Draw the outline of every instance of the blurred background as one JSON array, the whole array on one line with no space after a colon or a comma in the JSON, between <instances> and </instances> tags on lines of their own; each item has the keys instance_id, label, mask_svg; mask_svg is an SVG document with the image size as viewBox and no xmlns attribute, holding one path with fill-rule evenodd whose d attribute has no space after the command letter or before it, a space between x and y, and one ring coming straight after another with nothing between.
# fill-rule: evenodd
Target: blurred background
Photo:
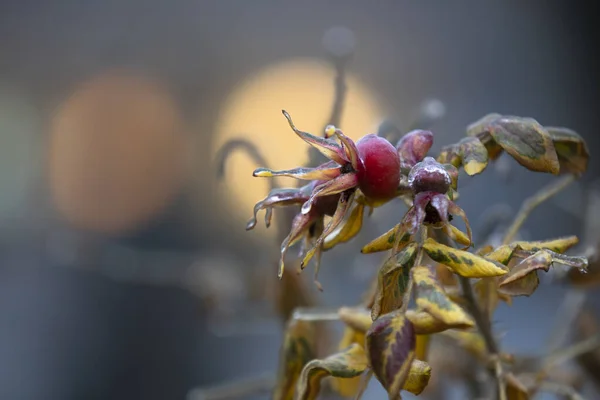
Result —
<instances>
[{"instance_id":1,"label":"blurred background","mask_svg":"<svg viewBox=\"0 0 600 400\"><path fill-rule=\"evenodd\" d=\"M256 144L272 168L283 169L305 164L307 146L290 131L280 110L287 109L300 129L320 134L332 109L335 71L327 56L353 49L346 77L348 92L340 127L353 139L374 131L386 119L404 129L415 119L424 100L441 99L447 114L434 125L434 151L463 137L466 125L491 112L533 117L545 125L568 126L586 138L592 156L600 143L596 128L600 125L597 62L591 55L598 47L590 10L557 2L490 1L465 3L380 1L280 2L261 0L247 1L93 2L6 0L0 6L0 399L185 399L194 389L275 372L282 328L273 299L279 243L277 227L243 230L255 203L267 194L268 182L250 176L257 164L243 152L231 155L221 180L217 178L215 154L229 139L242 137ZM355 240L324 254L321 278L325 291L321 294L310 284L312 271L304 274L311 297L329 307L356 304L374 273L382 255L357 256L360 246L391 227L406 210L395 203L376 212ZM491 207L500 204L514 213L524 198L552 180L551 176L527 172L510 159L502 158L492 172L460 182L461 204L478 230ZM507 351L540 352L565 289L545 281L531 299L519 298L511 308L502 304L494 320ZM524 228L523 237L543 238L588 232L586 240L598 240L586 222L585 206L598 175L598 159L592 157L587 174L577 183L532 214ZM368 399L383 393L374 384Z\"/></svg>"}]
</instances>

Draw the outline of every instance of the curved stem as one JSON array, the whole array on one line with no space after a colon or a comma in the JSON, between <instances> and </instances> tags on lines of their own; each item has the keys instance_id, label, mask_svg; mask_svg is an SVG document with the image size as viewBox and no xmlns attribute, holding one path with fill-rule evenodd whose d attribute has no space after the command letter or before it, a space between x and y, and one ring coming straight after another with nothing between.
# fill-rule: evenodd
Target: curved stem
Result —
<instances>
[{"instance_id":1,"label":"curved stem","mask_svg":"<svg viewBox=\"0 0 600 400\"><path fill-rule=\"evenodd\" d=\"M575 175L569 175L563 177L559 180L553 182L549 185L543 188L535 194L524 201L520 210L504 237L503 244L509 244L514 238L524 223L527 218L534 209L545 201L551 198L564 189L575 180Z\"/></svg>"}]
</instances>

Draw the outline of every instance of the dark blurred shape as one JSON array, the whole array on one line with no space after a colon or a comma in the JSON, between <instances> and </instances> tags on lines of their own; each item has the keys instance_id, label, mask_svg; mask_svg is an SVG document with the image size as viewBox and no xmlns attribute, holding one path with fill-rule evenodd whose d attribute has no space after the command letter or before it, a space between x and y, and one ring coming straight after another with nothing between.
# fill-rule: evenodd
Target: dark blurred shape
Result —
<instances>
[{"instance_id":1,"label":"dark blurred shape","mask_svg":"<svg viewBox=\"0 0 600 400\"><path fill-rule=\"evenodd\" d=\"M58 110L53 119L48 146L48 174L49 184L55 205L68 222L79 228L110 233L120 233L134 230L161 211L170 202L180 189L185 177L186 138L183 131L183 123L174 100L162 85L138 73L116 71L100 75L80 85Z\"/></svg>"}]
</instances>

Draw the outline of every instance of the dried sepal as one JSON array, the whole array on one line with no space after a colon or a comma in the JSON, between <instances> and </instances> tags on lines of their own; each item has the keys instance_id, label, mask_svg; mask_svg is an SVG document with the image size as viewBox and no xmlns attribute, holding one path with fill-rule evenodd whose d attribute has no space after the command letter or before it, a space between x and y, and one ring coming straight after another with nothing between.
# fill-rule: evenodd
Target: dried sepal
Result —
<instances>
[{"instance_id":1,"label":"dried sepal","mask_svg":"<svg viewBox=\"0 0 600 400\"><path fill-rule=\"evenodd\" d=\"M382 266L378 274L377 290L375 300L371 312L371 316L373 320L377 319L380 315L394 311L402 306L403 298L404 293L408 285L410 277L410 269L415 260L418 251L418 245L414 241L405 247L402 251L390 257Z\"/></svg>"},{"instance_id":2,"label":"dried sepal","mask_svg":"<svg viewBox=\"0 0 600 400\"><path fill-rule=\"evenodd\" d=\"M481 173L486 167L488 163L488 151L480 140L475 137L465 137L458 144L458 154L461 158L461 162L466 173L471 176Z\"/></svg>"},{"instance_id":3,"label":"dried sepal","mask_svg":"<svg viewBox=\"0 0 600 400\"><path fill-rule=\"evenodd\" d=\"M398 398L400 392L408 378L411 365L415 357L415 334L413 324L398 310L381 316L375 321L367 333L366 343L369 362L374 374L388 393L390 400Z\"/></svg>"},{"instance_id":4,"label":"dried sepal","mask_svg":"<svg viewBox=\"0 0 600 400\"><path fill-rule=\"evenodd\" d=\"M297 384L297 400L313 400L318 397L321 385L321 380L328 376L340 378L351 378L360 376L368 367L368 363L364 348L360 345L355 343L343 350L324 359L316 359L311 361L304 366Z\"/></svg>"},{"instance_id":5,"label":"dried sepal","mask_svg":"<svg viewBox=\"0 0 600 400\"><path fill-rule=\"evenodd\" d=\"M349 162L347 158L344 150L335 140L322 137L318 137L306 132L300 130L296 128L290 115L284 110L281 111L287 120L289 125L296 134L303 140L315 148L327 158L336 162L339 164L343 164Z\"/></svg>"},{"instance_id":6,"label":"dried sepal","mask_svg":"<svg viewBox=\"0 0 600 400\"><path fill-rule=\"evenodd\" d=\"M347 242L353 238L359 233L362 226L365 205L357 202L355 206L351 211L347 219L342 223L341 228L326 237L323 243L323 251L328 250L341 243Z\"/></svg>"},{"instance_id":7,"label":"dried sepal","mask_svg":"<svg viewBox=\"0 0 600 400\"><path fill-rule=\"evenodd\" d=\"M411 271L416 295L416 303L419 308L428 313L448 326L455 325L473 327L474 323L471 317L459 306L448 298L443 289L436 279L429 267L425 266L414 266Z\"/></svg>"},{"instance_id":8,"label":"dried sepal","mask_svg":"<svg viewBox=\"0 0 600 400\"><path fill-rule=\"evenodd\" d=\"M508 273L508 269L499 263L486 259L466 251L460 250L441 244L430 238L428 238L423 245L423 248L430 258L437 262L445 265L459 275L469 278L480 278L504 275Z\"/></svg>"},{"instance_id":9,"label":"dried sepal","mask_svg":"<svg viewBox=\"0 0 600 400\"><path fill-rule=\"evenodd\" d=\"M495 142L499 145L521 165L533 171L558 174L560 170L560 166L554 145L552 139L547 131L535 119L512 116L503 116L489 122L486 127Z\"/></svg>"},{"instance_id":10,"label":"dried sepal","mask_svg":"<svg viewBox=\"0 0 600 400\"><path fill-rule=\"evenodd\" d=\"M562 127L545 127L553 141L560 165L560 173L570 173L580 175L587 170L589 159L589 152L588 147L584 139L574 131L570 129Z\"/></svg>"},{"instance_id":11,"label":"dried sepal","mask_svg":"<svg viewBox=\"0 0 600 400\"><path fill-rule=\"evenodd\" d=\"M298 319L291 319L287 326L282 347L280 351L280 356L277 381L273 396L273 400L294 400L294 394L297 381L305 365L315 358L314 346L315 348L315 327L311 322Z\"/></svg>"},{"instance_id":12,"label":"dried sepal","mask_svg":"<svg viewBox=\"0 0 600 400\"><path fill-rule=\"evenodd\" d=\"M397 242L399 248L404 247L411 239L412 235L408 232L399 232L398 225L396 225L389 230L383 234L362 247L361 253L366 254L384 251L392 249ZM400 238L397 240L398 236Z\"/></svg>"},{"instance_id":13,"label":"dried sepal","mask_svg":"<svg viewBox=\"0 0 600 400\"><path fill-rule=\"evenodd\" d=\"M425 311L407 310L406 313L406 317L413 323L416 336L417 335L427 335L439 333L451 329L469 329L474 325L470 320L466 323L447 324Z\"/></svg>"},{"instance_id":14,"label":"dried sepal","mask_svg":"<svg viewBox=\"0 0 600 400\"><path fill-rule=\"evenodd\" d=\"M253 177L290 177L303 180L329 180L338 177L341 173L341 166L333 161L331 161L314 168L305 167L301 167L288 170L280 170L278 171L262 167L256 169L253 173Z\"/></svg>"}]
</instances>

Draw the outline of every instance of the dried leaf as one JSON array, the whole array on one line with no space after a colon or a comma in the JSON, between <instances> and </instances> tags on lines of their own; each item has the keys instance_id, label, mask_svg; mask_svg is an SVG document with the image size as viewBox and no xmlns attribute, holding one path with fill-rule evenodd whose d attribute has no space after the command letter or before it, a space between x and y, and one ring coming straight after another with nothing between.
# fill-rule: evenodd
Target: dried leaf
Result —
<instances>
[{"instance_id":1,"label":"dried leaf","mask_svg":"<svg viewBox=\"0 0 600 400\"><path fill-rule=\"evenodd\" d=\"M306 364L301 373L297 386L297 400L313 400L319 395L321 380L328 376L343 378L351 378L360 376L368 367L368 361L363 347L357 344L353 344L344 350L321 360L317 359L313 360Z\"/></svg>"},{"instance_id":2,"label":"dried leaf","mask_svg":"<svg viewBox=\"0 0 600 400\"><path fill-rule=\"evenodd\" d=\"M415 357L415 336L413 324L398 310L379 317L373 324L367 333L367 351L370 365L376 377L388 393L390 399L396 399L408 378L411 365Z\"/></svg>"},{"instance_id":3,"label":"dried leaf","mask_svg":"<svg viewBox=\"0 0 600 400\"><path fill-rule=\"evenodd\" d=\"M384 251L388 250L393 248L396 241L396 233L398 229L398 226L395 226L379 237L373 240L366 245L361 249L361 253L366 254ZM404 231L399 241L399 248L401 248L405 245L410 241L411 237L410 233Z\"/></svg>"},{"instance_id":4,"label":"dried leaf","mask_svg":"<svg viewBox=\"0 0 600 400\"><path fill-rule=\"evenodd\" d=\"M312 322L293 319L288 323L282 348L280 352L280 357L277 382L273 397L274 400L293 400L296 384L304 366L315 357L314 351L315 339L315 328Z\"/></svg>"},{"instance_id":5,"label":"dried leaf","mask_svg":"<svg viewBox=\"0 0 600 400\"><path fill-rule=\"evenodd\" d=\"M586 142L581 136L571 129L560 127L545 127L553 141L560 165L560 173L570 173L578 175L582 174L587 170L589 158L589 151Z\"/></svg>"},{"instance_id":6,"label":"dried leaf","mask_svg":"<svg viewBox=\"0 0 600 400\"><path fill-rule=\"evenodd\" d=\"M480 278L505 275L509 271L503 265L483 258L474 254L464 251L452 248L439 243L429 237L423 245L423 248L430 258L439 263L446 265L456 273L464 277L473 278Z\"/></svg>"},{"instance_id":7,"label":"dried leaf","mask_svg":"<svg viewBox=\"0 0 600 400\"><path fill-rule=\"evenodd\" d=\"M546 270L547 272L552 262L552 255L547 251L541 250L523 260L511 269L508 274L502 278L498 286L502 287L519 280L532 273L540 269Z\"/></svg>"},{"instance_id":8,"label":"dried leaf","mask_svg":"<svg viewBox=\"0 0 600 400\"><path fill-rule=\"evenodd\" d=\"M502 117L502 115L495 113L491 113L486 115L478 120L468 125L466 132L468 136L473 137L486 135L484 134L489 133L488 126L491 122Z\"/></svg>"},{"instance_id":9,"label":"dried leaf","mask_svg":"<svg viewBox=\"0 0 600 400\"><path fill-rule=\"evenodd\" d=\"M409 273L418 251L418 245L413 242L406 246L403 250L389 258L383 265L378 274L378 288L376 294L375 301L372 308L371 315L373 320L377 319L381 314L386 314L399 308L402 306L404 291L405 293L409 280Z\"/></svg>"},{"instance_id":10,"label":"dried leaf","mask_svg":"<svg viewBox=\"0 0 600 400\"><path fill-rule=\"evenodd\" d=\"M488 163L488 151L481 141L475 137L467 137L458 142L458 153L462 160L463 167L466 173L471 176L481 173L486 167Z\"/></svg>"},{"instance_id":11,"label":"dried leaf","mask_svg":"<svg viewBox=\"0 0 600 400\"><path fill-rule=\"evenodd\" d=\"M487 129L496 143L497 143L518 162L523 166L533 171L558 174L560 170L560 166L555 148L552 139L546 130L535 120L531 118L525 118L513 116L503 116L493 120L487 125Z\"/></svg>"},{"instance_id":12,"label":"dried leaf","mask_svg":"<svg viewBox=\"0 0 600 400\"><path fill-rule=\"evenodd\" d=\"M412 268L412 274L416 296L416 304L421 309L447 325L455 325L473 327L474 323L471 317L459 306L450 300L439 283L438 283L429 267L425 266L417 266Z\"/></svg>"},{"instance_id":13,"label":"dried leaf","mask_svg":"<svg viewBox=\"0 0 600 400\"><path fill-rule=\"evenodd\" d=\"M507 400L530 400L529 392L527 388L513 373L510 372L505 375Z\"/></svg>"},{"instance_id":14,"label":"dried leaf","mask_svg":"<svg viewBox=\"0 0 600 400\"><path fill-rule=\"evenodd\" d=\"M446 324L425 311L407 310L406 313L406 317L413 323L415 332L418 336L423 335L428 335L442 332L451 329L467 329L472 327L472 323L466 324L452 324L450 325Z\"/></svg>"},{"instance_id":15,"label":"dried leaf","mask_svg":"<svg viewBox=\"0 0 600 400\"><path fill-rule=\"evenodd\" d=\"M530 296L535 290L539 284L539 279L536 271L541 269L547 272L553 262L557 262L583 270L587 267L587 259L580 257L573 257L560 254L546 249L542 249L530 255L512 268L509 273L500 281L499 288L503 293L513 296ZM518 245L512 253L520 255L532 253L523 250Z\"/></svg>"},{"instance_id":16,"label":"dried leaf","mask_svg":"<svg viewBox=\"0 0 600 400\"><path fill-rule=\"evenodd\" d=\"M325 238L323 246L323 250L328 250L341 243L347 242L353 238L359 233L362 226L365 205L358 202L351 212L349 216L342 225L341 228Z\"/></svg>"}]
</instances>

